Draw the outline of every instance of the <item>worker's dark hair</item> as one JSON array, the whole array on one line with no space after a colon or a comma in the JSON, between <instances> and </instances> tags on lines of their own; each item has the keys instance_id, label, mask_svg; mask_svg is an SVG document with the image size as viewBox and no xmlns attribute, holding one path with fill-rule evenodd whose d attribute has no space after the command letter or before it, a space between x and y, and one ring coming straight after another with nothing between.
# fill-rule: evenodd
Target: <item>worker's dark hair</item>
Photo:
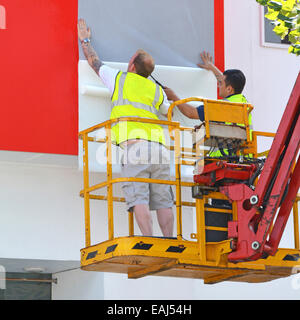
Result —
<instances>
[{"instance_id":1,"label":"worker's dark hair","mask_svg":"<svg viewBox=\"0 0 300 320\"><path fill-rule=\"evenodd\" d=\"M134 63L137 74L146 78L147 78L150 76L154 69L154 62L151 56L147 53L141 50L139 51L133 62Z\"/></svg>"},{"instance_id":2,"label":"worker's dark hair","mask_svg":"<svg viewBox=\"0 0 300 320\"><path fill-rule=\"evenodd\" d=\"M237 69L231 69L224 71L223 75L226 76L225 80L226 86L231 85L234 90L235 94L239 94L243 91L246 81L245 74L244 76L243 72Z\"/></svg>"}]
</instances>

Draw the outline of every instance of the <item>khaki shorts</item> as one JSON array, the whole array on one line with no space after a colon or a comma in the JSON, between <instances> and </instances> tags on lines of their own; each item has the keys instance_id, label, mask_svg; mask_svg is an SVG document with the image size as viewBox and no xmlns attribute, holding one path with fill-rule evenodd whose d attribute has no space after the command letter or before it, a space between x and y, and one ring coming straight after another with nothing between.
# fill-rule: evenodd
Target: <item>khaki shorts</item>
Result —
<instances>
[{"instance_id":1,"label":"khaki shorts","mask_svg":"<svg viewBox=\"0 0 300 320\"><path fill-rule=\"evenodd\" d=\"M170 168L167 149L163 146L155 142L142 141L129 145L124 148L124 154L122 160L121 173L123 177L151 178L156 179L170 180ZM149 183L133 182L122 182L122 188L126 202L128 211L132 211L135 205L140 204L148 204L151 211L154 210L173 207L174 203L174 198L171 186L170 185Z\"/></svg>"}]
</instances>

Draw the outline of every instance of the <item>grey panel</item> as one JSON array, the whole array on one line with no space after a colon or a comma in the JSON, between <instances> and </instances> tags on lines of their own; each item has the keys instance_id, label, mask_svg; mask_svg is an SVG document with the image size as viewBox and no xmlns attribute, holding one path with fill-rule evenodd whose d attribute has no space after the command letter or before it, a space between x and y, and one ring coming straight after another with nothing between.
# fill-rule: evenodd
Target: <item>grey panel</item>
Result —
<instances>
[{"instance_id":1,"label":"grey panel","mask_svg":"<svg viewBox=\"0 0 300 320\"><path fill-rule=\"evenodd\" d=\"M276 35L273 31L274 25L271 24L271 21L266 18L264 18L265 37L265 42L273 43L277 43L280 44L281 42L281 41L280 37ZM265 6L264 10L264 14L266 14L268 10L267 9Z\"/></svg>"},{"instance_id":2,"label":"grey panel","mask_svg":"<svg viewBox=\"0 0 300 320\"><path fill-rule=\"evenodd\" d=\"M14 273L7 273L6 276L6 289L0 289L0 300L51 300L51 283L52 275L50 274ZM51 280L48 282L42 282L46 280ZM27 280L34 280L32 282ZM26 279L27 281L23 280Z\"/></svg>"},{"instance_id":3,"label":"grey panel","mask_svg":"<svg viewBox=\"0 0 300 320\"><path fill-rule=\"evenodd\" d=\"M79 18L84 18L91 28L93 45L102 61L128 62L133 53L139 48L146 50L154 57L156 64L194 67L199 61L199 53L205 49L213 55L214 51L214 1L208 0L183 0L179 1L169 0L153 0L149 1L143 0L79 0ZM80 59L85 59L80 49Z\"/></svg>"}]
</instances>

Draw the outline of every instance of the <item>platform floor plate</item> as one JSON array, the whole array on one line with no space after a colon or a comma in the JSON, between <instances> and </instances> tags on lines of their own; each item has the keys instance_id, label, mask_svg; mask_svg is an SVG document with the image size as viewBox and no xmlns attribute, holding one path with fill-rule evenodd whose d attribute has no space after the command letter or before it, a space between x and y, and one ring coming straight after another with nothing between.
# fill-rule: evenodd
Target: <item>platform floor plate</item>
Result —
<instances>
[{"instance_id":1,"label":"platform floor plate","mask_svg":"<svg viewBox=\"0 0 300 320\"><path fill-rule=\"evenodd\" d=\"M81 250L81 269L88 271L110 272L128 274L129 278L139 278L150 275L185 278L199 279L203 279L204 283L211 284L223 281L233 281L255 283L265 282L289 276L294 273L300 272L300 256L298 251L291 249L282 249L273 257L262 259L252 262L244 262L235 264L229 263L226 259L228 251L228 242L216 243L207 243L207 253L205 261L199 259L198 248L197 242L187 241L181 241L170 239L161 239L149 237L123 237L101 243ZM287 259L287 257L292 257L292 259Z\"/></svg>"}]
</instances>

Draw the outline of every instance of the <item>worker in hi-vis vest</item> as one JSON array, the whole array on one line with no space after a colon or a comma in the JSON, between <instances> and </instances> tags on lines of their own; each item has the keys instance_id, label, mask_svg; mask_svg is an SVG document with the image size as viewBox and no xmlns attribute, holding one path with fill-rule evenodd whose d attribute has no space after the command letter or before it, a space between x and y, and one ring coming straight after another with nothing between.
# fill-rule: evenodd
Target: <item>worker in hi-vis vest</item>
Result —
<instances>
[{"instance_id":1,"label":"worker in hi-vis vest","mask_svg":"<svg viewBox=\"0 0 300 320\"><path fill-rule=\"evenodd\" d=\"M242 93L246 82L246 79L242 71L235 69L231 69L227 70L223 73L213 64L212 60L212 56L206 52L200 53L203 63L197 65L200 67L213 72L217 80L219 91L219 96L223 98L224 101L236 102L241 103L248 103L247 100ZM186 103L177 105L178 109L186 116L191 119L199 119L204 122L204 106L202 105L196 108ZM166 95L167 93L168 100L173 101L180 100L178 96L169 88L164 88ZM249 111L249 118L248 118L250 130L250 138L252 141L252 116ZM215 150L217 151L210 152L209 156L214 157L219 157L223 156L219 150Z\"/></svg>"},{"instance_id":2,"label":"worker in hi-vis vest","mask_svg":"<svg viewBox=\"0 0 300 320\"><path fill-rule=\"evenodd\" d=\"M138 50L132 57L128 64L127 72L123 72L103 64L91 44L91 32L84 20L80 19L78 23L78 34L84 54L89 64L94 70L111 93L112 109L110 118L133 117L159 120L159 113L166 115L170 105L161 86L148 79L154 69L154 61L150 54L142 50ZM123 149L124 153L121 162L121 173L123 177L148 178L170 180L169 154L165 145L165 138L163 129L160 125L148 123L123 121L112 124L112 141ZM135 182L123 182L122 187L128 211L134 212L136 220L143 235L151 237L153 230L150 210L156 210L158 220L162 233L166 237L172 237L174 221L172 209L174 201L171 185Z\"/></svg>"}]
</instances>

